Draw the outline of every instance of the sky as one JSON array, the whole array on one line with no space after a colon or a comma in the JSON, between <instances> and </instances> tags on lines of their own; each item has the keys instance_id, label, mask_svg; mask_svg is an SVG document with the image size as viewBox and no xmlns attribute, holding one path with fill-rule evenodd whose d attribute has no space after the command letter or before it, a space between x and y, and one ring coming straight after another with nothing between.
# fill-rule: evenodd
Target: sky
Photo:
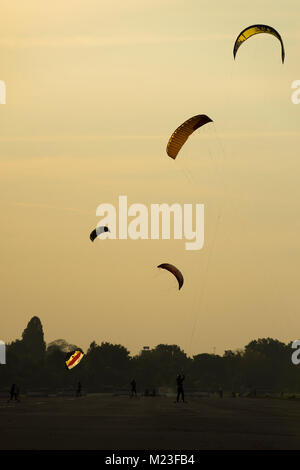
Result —
<instances>
[{"instance_id":1,"label":"sky","mask_svg":"<svg viewBox=\"0 0 300 470\"><path fill-rule=\"evenodd\" d=\"M41 318L47 342L62 338L86 350L92 341L122 344L134 355L146 345L177 344L189 355L239 349L254 338L271 337L287 342L299 338L300 185L299 180L300 106L291 102L291 83L300 78L299 59L300 36L299 1L208 2L201 0L84 0L55 0L51 2L2 0L0 20L0 79L6 82L6 105L0 105L0 201L2 225L0 277L1 339L8 342L20 337L28 321L35 315ZM186 251L182 240L97 240L92 244L88 236L98 222L96 210L100 203L118 204L118 195L127 195L129 204L180 203L203 203L205 207L205 244L200 251ZM196 114L208 114L214 121L192 135L175 161L166 156L166 145L171 134L183 121ZM232 53L234 42L241 29L256 23L270 24L281 33L287 57L282 66L279 41L268 35L258 35L240 47L235 61ZM165 261L179 266L186 282L180 292L173 277L155 267Z\"/></svg>"}]
</instances>

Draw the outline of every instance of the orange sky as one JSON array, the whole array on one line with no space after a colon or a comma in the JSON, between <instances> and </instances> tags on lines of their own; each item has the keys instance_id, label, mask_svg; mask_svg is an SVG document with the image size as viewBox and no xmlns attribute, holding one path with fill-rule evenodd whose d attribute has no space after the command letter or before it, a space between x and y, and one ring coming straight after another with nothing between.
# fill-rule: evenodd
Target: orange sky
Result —
<instances>
[{"instance_id":1,"label":"orange sky","mask_svg":"<svg viewBox=\"0 0 300 470\"><path fill-rule=\"evenodd\" d=\"M254 338L270 336L285 341L298 339L299 335L300 188L299 181L300 106L291 103L291 83L300 78L299 57L300 37L298 1L215 2L172 0L53 1L48 4L35 0L24 2L2 1L0 20L1 78L7 85L7 103L0 106L1 248L1 340L10 341L20 336L26 324L33 315L38 315L43 323L47 343L61 337L86 349L92 340L120 343L136 354L144 345L154 346L160 343L178 344L189 354L239 348ZM127 195L129 203L205 203L205 246L200 252L185 251L183 241L89 241L89 234L98 221L95 208L103 202L116 204L119 195ZM169 136L180 123L196 114L208 114L215 121L193 135L175 161L167 157L165 150ZM280 44L274 37L259 34L241 47L234 62L232 50L236 36L245 27L254 23L270 24L280 32L286 48L286 62L281 65ZM174 279L155 267L162 262L174 263L184 274L185 284L179 293Z\"/></svg>"}]
</instances>

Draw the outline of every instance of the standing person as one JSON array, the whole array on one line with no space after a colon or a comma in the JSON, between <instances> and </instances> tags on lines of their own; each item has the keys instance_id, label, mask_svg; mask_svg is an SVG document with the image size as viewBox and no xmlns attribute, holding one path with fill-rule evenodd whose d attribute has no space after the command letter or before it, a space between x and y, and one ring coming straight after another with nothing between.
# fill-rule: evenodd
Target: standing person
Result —
<instances>
[{"instance_id":1,"label":"standing person","mask_svg":"<svg viewBox=\"0 0 300 470\"><path fill-rule=\"evenodd\" d=\"M131 386L131 392L130 397L132 398L135 394L135 397L137 397L136 384L136 383L135 379L133 379L130 384Z\"/></svg>"},{"instance_id":2,"label":"standing person","mask_svg":"<svg viewBox=\"0 0 300 470\"><path fill-rule=\"evenodd\" d=\"M80 381L79 380L77 387L76 395L77 397L81 396L81 392L82 386Z\"/></svg>"},{"instance_id":3,"label":"standing person","mask_svg":"<svg viewBox=\"0 0 300 470\"><path fill-rule=\"evenodd\" d=\"M176 379L177 385L177 397L176 401L178 404L181 395L182 398L183 403L184 401L184 395L183 382L185 378L184 374L183 373L179 373Z\"/></svg>"},{"instance_id":4,"label":"standing person","mask_svg":"<svg viewBox=\"0 0 300 470\"><path fill-rule=\"evenodd\" d=\"M10 401L11 401L15 398L15 394L16 384L12 384L10 391Z\"/></svg>"}]
</instances>

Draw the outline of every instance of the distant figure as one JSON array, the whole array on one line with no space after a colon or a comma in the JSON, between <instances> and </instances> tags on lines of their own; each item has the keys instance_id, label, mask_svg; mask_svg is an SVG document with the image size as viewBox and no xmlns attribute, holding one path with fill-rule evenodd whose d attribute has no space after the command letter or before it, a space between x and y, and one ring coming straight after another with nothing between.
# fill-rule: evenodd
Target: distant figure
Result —
<instances>
[{"instance_id":1,"label":"distant figure","mask_svg":"<svg viewBox=\"0 0 300 470\"><path fill-rule=\"evenodd\" d=\"M14 399L17 401L19 401L19 391L20 391L18 386L16 384L12 384L10 391L10 400L8 401L12 401Z\"/></svg>"},{"instance_id":2,"label":"distant figure","mask_svg":"<svg viewBox=\"0 0 300 470\"><path fill-rule=\"evenodd\" d=\"M232 398L236 398L236 392L234 391L232 391Z\"/></svg>"},{"instance_id":3,"label":"distant figure","mask_svg":"<svg viewBox=\"0 0 300 470\"><path fill-rule=\"evenodd\" d=\"M176 379L177 385L177 397L176 401L178 404L181 395L182 398L183 403L184 401L184 393L183 384L185 377L183 374L184 373L179 373Z\"/></svg>"},{"instance_id":4,"label":"distant figure","mask_svg":"<svg viewBox=\"0 0 300 470\"><path fill-rule=\"evenodd\" d=\"M79 380L77 387L76 393L76 397L77 397L81 396L81 392L82 388L81 382Z\"/></svg>"},{"instance_id":5,"label":"distant figure","mask_svg":"<svg viewBox=\"0 0 300 470\"><path fill-rule=\"evenodd\" d=\"M16 385L14 384L12 384L10 391L10 400L13 400L15 397L15 389Z\"/></svg>"},{"instance_id":6,"label":"distant figure","mask_svg":"<svg viewBox=\"0 0 300 470\"><path fill-rule=\"evenodd\" d=\"M136 384L136 383L135 379L133 379L130 384L131 386L131 392L130 397L132 398L133 396L137 397Z\"/></svg>"},{"instance_id":7,"label":"distant figure","mask_svg":"<svg viewBox=\"0 0 300 470\"><path fill-rule=\"evenodd\" d=\"M219 393L219 397L222 398L223 398L223 391L222 387L220 387L218 393Z\"/></svg>"}]
</instances>

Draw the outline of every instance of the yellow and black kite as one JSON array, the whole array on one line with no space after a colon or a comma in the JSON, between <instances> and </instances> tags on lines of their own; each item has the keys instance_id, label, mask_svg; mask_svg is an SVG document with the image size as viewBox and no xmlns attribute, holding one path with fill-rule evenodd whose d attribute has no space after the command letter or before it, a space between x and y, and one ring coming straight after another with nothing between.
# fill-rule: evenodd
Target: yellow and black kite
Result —
<instances>
[{"instance_id":1,"label":"yellow and black kite","mask_svg":"<svg viewBox=\"0 0 300 470\"><path fill-rule=\"evenodd\" d=\"M262 33L265 33L270 34L274 36L280 41L281 45L281 51L282 63L284 63L285 56L285 52L283 43L282 39L280 35L273 27L266 25L261 24L257 24L255 25L249 26L242 31L238 36L235 42L233 51L234 59L236 56L236 54L239 48L246 40L254 35Z\"/></svg>"},{"instance_id":2,"label":"yellow and black kite","mask_svg":"<svg viewBox=\"0 0 300 470\"><path fill-rule=\"evenodd\" d=\"M78 349L69 353L68 354L65 361L66 366L69 370L77 366L84 356L84 354L82 350L80 349Z\"/></svg>"},{"instance_id":3,"label":"yellow and black kite","mask_svg":"<svg viewBox=\"0 0 300 470\"><path fill-rule=\"evenodd\" d=\"M194 116L187 120L176 129L171 136L168 142L166 151L169 157L175 159L180 150L187 140L190 135L196 130L202 126L213 121L208 116L203 114L204 115L198 115Z\"/></svg>"}]
</instances>

